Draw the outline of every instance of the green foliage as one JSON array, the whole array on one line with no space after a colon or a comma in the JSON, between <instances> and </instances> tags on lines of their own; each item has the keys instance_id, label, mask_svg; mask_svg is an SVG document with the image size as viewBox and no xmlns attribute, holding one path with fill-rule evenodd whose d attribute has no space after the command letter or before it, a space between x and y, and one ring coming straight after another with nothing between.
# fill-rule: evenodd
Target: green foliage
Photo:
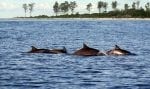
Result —
<instances>
[{"instance_id":1,"label":"green foliage","mask_svg":"<svg viewBox=\"0 0 150 89\"><path fill-rule=\"evenodd\" d=\"M26 14L29 9L30 16L31 18L31 12L32 14L35 3L31 3L27 4L26 3L22 5L23 8L25 12L25 16L26 18Z\"/></svg>"},{"instance_id":2,"label":"green foliage","mask_svg":"<svg viewBox=\"0 0 150 89\"><path fill-rule=\"evenodd\" d=\"M124 4L124 7L125 11L129 9L129 5L128 4Z\"/></svg>"},{"instance_id":3,"label":"green foliage","mask_svg":"<svg viewBox=\"0 0 150 89\"><path fill-rule=\"evenodd\" d=\"M59 5L57 1L56 1L53 7L54 12L56 15L56 17L59 11Z\"/></svg>"},{"instance_id":4,"label":"green foliage","mask_svg":"<svg viewBox=\"0 0 150 89\"><path fill-rule=\"evenodd\" d=\"M87 3L87 8L86 8L89 12L90 15L92 4L93 3L89 3L88 5Z\"/></svg>"},{"instance_id":5,"label":"green foliage","mask_svg":"<svg viewBox=\"0 0 150 89\"><path fill-rule=\"evenodd\" d=\"M115 11L116 9L118 4L117 1L113 1L112 3L112 7Z\"/></svg>"},{"instance_id":6,"label":"green foliage","mask_svg":"<svg viewBox=\"0 0 150 89\"><path fill-rule=\"evenodd\" d=\"M101 10L103 6L104 2L100 1L98 3L97 9L98 7L99 13L101 13Z\"/></svg>"},{"instance_id":7,"label":"green foliage","mask_svg":"<svg viewBox=\"0 0 150 89\"><path fill-rule=\"evenodd\" d=\"M91 15L90 11L91 12L92 5L91 3L87 4L87 8L86 8L89 12L89 14L79 14L79 12L76 12L76 14L74 14L74 10L77 6L77 3L75 1L68 3L70 2L66 1L65 2L58 4L60 3L56 2L55 3L53 6L54 14L55 12L56 16L52 16L50 17L46 15L41 15L33 17L31 17L31 12L33 11L34 3L28 4L23 4L22 7L24 8L25 12L25 16L26 18L26 13L28 9L30 12L30 18L149 18L150 16L150 4L149 2L145 4L145 9L141 7L140 9L139 6L140 2L139 1L135 2L132 3L131 8L128 7L131 7L127 4L124 4L124 10L121 10L117 9L117 5L118 5L117 1L113 1L111 5L114 10L112 11L107 12L108 4L107 2L100 1L97 3L97 7L99 11L99 13L92 13ZM56 14L63 12L63 15L59 15L59 16ZM71 11L71 14L69 14L69 11ZM102 11L103 9L103 13Z\"/></svg>"},{"instance_id":8,"label":"green foliage","mask_svg":"<svg viewBox=\"0 0 150 89\"><path fill-rule=\"evenodd\" d=\"M99 11L100 14L101 12L102 7L105 11L103 12L107 12L108 4L107 2L99 1L97 7Z\"/></svg>"},{"instance_id":9,"label":"green foliage","mask_svg":"<svg viewBox=\"0 0 150 89\"><path fill-rule=\"evenodd\" d=\"M137 1L136 4L137 8L136 6L136 9L139 9L140 1Z\"/></svg>"},{"instance_id":10,"label":"green foliage","mask_svg":"<svg viewBox=\"0 0 150 89\"><path fill-rule=\"evenodd\" d=\"M132 9L136 9L136 3L134 1L132 4Z\"/></svg>"},{"instance_id":11,"label":"green foliage","mask_svg":"<svg viewBox=\"0 0 150 89\"><path fill-rule=\"evenodd\" d=\"M61 12L63 12L65 15L69 10L69 5L68 1L63 2L65 3L61 3L59 7Z\"/></svg>"},{"instance_id":12,"label":"green foliage","mask_svg":"<svg viewBox=\"0 0 150 89\"><path fill-rule=\"evenodd\" d=\"M73 15L74 12L74 10L77 6L77 5L75 1L71 2L70 1L69 7Z\"/></svg>"},{"instance_id":13,"label":"green foliage","mask_svg":"<svg viewBox=\"0 0 150 89\"><path fill-rule=\"evenodd\" d=\"M150 3L148 3L150 2L146 3L146 6L145 4L146 11L150 12Z\"/></svg>"},{"instance_id":14,"label":"green foliage","mask_svg":"<svg viewBox=\"0 0 150 89\"><path fill-rule=\"evenodd\" d=\"M45 15L41 15L33 17L34 18L49 18L49 16Z\"/></svg>"},{"instance_id":15,"label":"green foliage","mask_svg":"<svg viewBox=\"0 0 150 89\"><path fill-rule=\"evenodd\" d=\"M28 5L26 3L22 5L23 8L25 12L25 16L26 18L26 14L28 9Z\"/></svg>"},{"instance_id":16,"label":"green foliage","mask_svg":"<svg viewBox=\"0 0 150 89\"><path fill-rule=\"evenodd\" d=\"M28 4L28 5L30 13L30 18L31 16L31 12L32 14L35 3L32 3Z\"/></svg>"},{"instance_id":17,"label":"green foliage","mask_svg":"<svg viewBox=\"0 0 150 89\"><path fill-rule=\"evenodd\" d=\"M110 11L106 13L100 13L86 14L78 14L72 15L74 14L70 15L64 15L56 16L52 16L52 18L146 18L150 17L150 12L146 11L142 8L138 9L130 9L119 11L121 10Z\"/></svg>"},{"instance_id":18,"label":"green foliage","mask_svg":"<svg viewBox=\"0 0 150 89\"><path fill-rule=\"evenodd\" d=\"M107 2L103 2L103 8L106 10L103 12L107 12L108 4Z\"/></svg>"},{"instance_id":19,"label":"green foliage","mask_svg":"<svg viewBox=\"0 0 150 89\"><path fill-rule=\"evenodd\" d=\"M54 2L56 3L53 5L54 14L55 13L57 17L57 14L63 12L63 14L68 14L69 10L73 13L71 14L74 14L74 10L77 6L77 3L75 1L68 3L70 2L66 1L62 3L61 2L59 6L58 2Z\"/></svg>"}]
</instances>

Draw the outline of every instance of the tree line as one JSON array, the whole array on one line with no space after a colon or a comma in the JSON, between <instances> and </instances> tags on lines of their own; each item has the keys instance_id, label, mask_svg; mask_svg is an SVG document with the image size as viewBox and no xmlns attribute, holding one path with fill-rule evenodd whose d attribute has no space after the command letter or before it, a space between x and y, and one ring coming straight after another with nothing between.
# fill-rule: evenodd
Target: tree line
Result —
<instances>
[{"instance_id":1,"label":"tree line","mask_svg":"<svg viewBox=\"0 0 150 89\"><path fill-rule=\"evenodd\" d=\"M74 14L74 10L77 6L77 3L75 1L68 3L70 2L66 1L62 3L59 5L60 4L56 1L54 5L53 6L54 14L55 12L56 16L57 16L59 12L62 13L66 14L69 10L73 13L71 14Z\"/></svg>"},{"instance_id":2,"label":"tree line","mask_svg":"<svg viewBox=\"0 0 150 89\"><path fill-rule=\"evenodd\" d=\"M140 1L135 2L134 1L130 7L129 4L125 3L124 5L124 9L120 10L121 9L117 8L118 6L118 2L116 1L112 1L111 4L112 11L107 11L108 9L108 2L100 1L97 2L97 7L98 11L97 15L96 13L92 13L92 15L91 15L92 3L88 3L86 6L86 10L88 11L89 15L86 14L80 15L79 12L73 13L75 12L75 8L79 7L78 6L76 2L77 1L70 1L72 2L65 1L61 3L59 3L56 1L53 6L53 10L56 16L51 16L54 17L66 16L70 13L68 12L71 12L71 16L79 16L79 15L84 17L83 15L87 16L91 16L93 15L94 18L94 15L98 17L113 16L120 16L122 15L126 17L132 17L136 16L136 14L140 16L149 17L150 17L150 2L147 2L144 6L146 7L140 7ZM23 6L25 13L25 18L26 16L27 8L29 8L30 18L31 16L31 14L33 10L34 4L32 3L30 4L23 4Z\"/></svg>"}]
</instances>

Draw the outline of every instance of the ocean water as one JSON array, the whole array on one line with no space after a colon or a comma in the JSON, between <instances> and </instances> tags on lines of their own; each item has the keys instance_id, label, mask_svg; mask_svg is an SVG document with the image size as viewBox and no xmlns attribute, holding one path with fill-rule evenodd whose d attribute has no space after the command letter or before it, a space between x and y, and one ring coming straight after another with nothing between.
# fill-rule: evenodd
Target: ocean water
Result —
<instances>
[{"instance_id":1,"label":"ocean water","mask_svg":"<svg viewBox=\"0 0 150 89\"><path fill-rule=\"evenodd\" d=\"M150 21L138 20L26 20L0 20L0 89L150 89ZM25 53L32 49L30 46L34 46L38 48L47 48L51 49L56 48L61 48L65 46L70 54L81 48L83 43L87 44L91 47L98 49L105 52L113 48L115 44L119 45L120 47L130 51L138 55L135 56L99 56L85 57L72 55L60 54L33 54Z\"/></svg>"}]
</instances>

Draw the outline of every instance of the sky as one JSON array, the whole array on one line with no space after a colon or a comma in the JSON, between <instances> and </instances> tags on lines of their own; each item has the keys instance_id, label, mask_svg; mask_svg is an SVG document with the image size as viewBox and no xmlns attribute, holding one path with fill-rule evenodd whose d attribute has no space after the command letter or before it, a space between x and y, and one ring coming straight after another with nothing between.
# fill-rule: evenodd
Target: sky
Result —
<instances>
[{"instance_id":1,"label":"sky","mask_svg":"<svg viewBox=\"0 0 150 89\"><path fill-rule=\"evenodd\" d=\"M0 18L11 18L19 16L19 17L24 16L24 9L22 8L22 4L26 3L27 4L31 3L35 3L34 12L33 10L32 16L45 15L46 15L50 16L55 15L53 11L53 6L55 2L56 1L59 3L61 3L65 1L69 1L68 2L72 1L76 1L76 2L78 6L75 10L75 12L83 13L87 13L86 6L88 3L92 3L92 8L91 12L93 13L97 13L98 11L97 6L97 2L99 1L103 1L108 2L108 10L111 10L111 2L115 0L1 0L0 1ZM131 6L133 2L139 1L137 0L116 0L118 3L118 8L123 9L125 3L129 4ZM147 2L150 2L150 0L139 0L140 2L140 6L144 7ZM29 13L27 13L27 16L29 16Z\"/></svg>"}]
</instances>

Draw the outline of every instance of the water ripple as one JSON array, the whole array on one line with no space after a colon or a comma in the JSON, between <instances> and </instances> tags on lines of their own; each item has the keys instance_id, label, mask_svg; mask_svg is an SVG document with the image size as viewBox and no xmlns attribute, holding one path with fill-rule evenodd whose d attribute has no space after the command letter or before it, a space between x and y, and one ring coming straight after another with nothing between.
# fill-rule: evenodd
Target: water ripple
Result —
<instances>
[{"instance_id":1,"label":"water ripple","mask_svg":"<svg viewBox=\"0 0 150 89\"><path fill-rule=\"evenodd\" d=\"M150 77L150 50L149 46L150 42L149 38L150 32L149 27L150 29L149 21L86 21L82 21L78 20L72 21L53 21L0 21L0 38L1 42L0 47L0 88L3 89L65 89L127 89L149 89ZM49 48L49 49L66 47L69 53L72 54L76 50L82 47L83 42L87 43L91 47L93 47L105 52L105 51L113 48L115 44L117 44L126 49L135 53L139 55L135 56L106 56L86 57L62 54L33 54L25 53L31 50L30 46L35 46L41 48Z\"/></svg>"}]
</instances>

